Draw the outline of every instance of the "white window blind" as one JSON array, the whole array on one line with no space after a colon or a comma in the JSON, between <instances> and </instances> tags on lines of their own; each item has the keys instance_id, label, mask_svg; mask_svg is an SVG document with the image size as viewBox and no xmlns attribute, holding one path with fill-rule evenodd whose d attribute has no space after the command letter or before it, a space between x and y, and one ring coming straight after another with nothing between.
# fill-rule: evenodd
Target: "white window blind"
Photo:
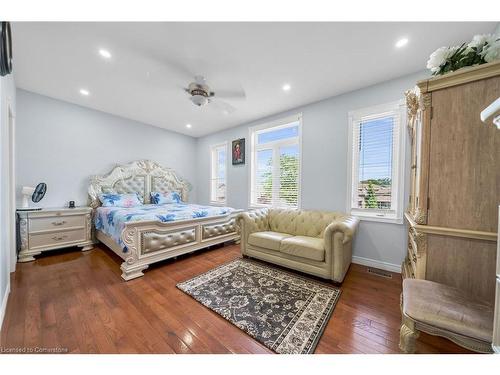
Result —
<instances>
[{"instance_id":1,"label":"white window blind","mask_svg":"<svg viewBox=\"0 0 500 375\"><path fill-rule=\"evenodd\" d=\"M404 144L403 135L401 131L402 117L403 112L401 104L397 102L350 113L350 129L351 163L350 167L349 206L351 213L361 216L394 220L400 220L402 216L402 197L403 161L399 159L404 157L402 150Z\"/></svg>"},{"instance_id":2,"label":"white window blind","mask_svg":"<svg viewBox=\"0 0 500 375\"><path fill-rule=\"evenodd\" d=\"M296 208L300 206L300 123L300 116L296 116L281 121L277 124L251 129L251 177L250 206L263 206Z\"/></svg>"},{"instance_id":3,"label":"white window blind","mask_svg":"<svg viewBox=\"0 0 500 375\"><path fill-rule=\"evenodd\" d=\"M227 143L216 145L211 147L211 173L210 190L211 202L214 203L225 204L227 197L226 198L227 189L226 172L227 166Z\"/></svg>"}]
</instances>

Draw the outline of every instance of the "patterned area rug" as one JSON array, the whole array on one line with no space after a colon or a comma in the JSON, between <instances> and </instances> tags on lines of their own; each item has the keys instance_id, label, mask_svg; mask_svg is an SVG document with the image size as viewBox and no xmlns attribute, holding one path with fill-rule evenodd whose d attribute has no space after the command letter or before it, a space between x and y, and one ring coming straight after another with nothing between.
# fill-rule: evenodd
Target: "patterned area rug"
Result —
<instances>
[{"instance_id":1,"label":"patterned area rug","mask_svg":"<svg viewBox=\"0 0 500 375\"><path fill-rule=\"evenodd\" d=\"M177 287L229 321L269 348L278 353L300 354L313 353L340 295L340 290L310 279L278 269L256 261L245 259L237 259L177 285Z\"/></svg>"}]
</instances>

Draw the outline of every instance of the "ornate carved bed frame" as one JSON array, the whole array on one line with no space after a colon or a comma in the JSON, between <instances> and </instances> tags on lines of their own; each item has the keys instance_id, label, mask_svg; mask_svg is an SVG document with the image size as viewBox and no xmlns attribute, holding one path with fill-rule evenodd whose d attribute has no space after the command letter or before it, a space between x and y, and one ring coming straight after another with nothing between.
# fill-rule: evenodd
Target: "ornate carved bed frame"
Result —
<instances>
[{"instance_id":1,"label":"ornate carved bed frame","mask_svg":"<svg viewBox=\"0 0 500 375\"><path fill-rule=\"evenodd\" d=\"M229 241L239 240L239 235L234 217L242 210L237 210L228 215L169 222L150 221L130 222L126 224L121 237L128 250L126 253L110 236L96 229L96 238L107 246L124 260L121 266L123 280L130 280L144 275L143 272L150 264L214 245ZM188 202L188 193L191 189L191 185L178 176L172 169L164 168L154 161L142 160L123 165L117 165L109 174L102 176L93 176L88 190L91 208L100 207L99 194L104 193L138 193L145 204L150 203L150 192L154 191L165 192L177 191L184 201Z\"/></svg>"}]
</instances>

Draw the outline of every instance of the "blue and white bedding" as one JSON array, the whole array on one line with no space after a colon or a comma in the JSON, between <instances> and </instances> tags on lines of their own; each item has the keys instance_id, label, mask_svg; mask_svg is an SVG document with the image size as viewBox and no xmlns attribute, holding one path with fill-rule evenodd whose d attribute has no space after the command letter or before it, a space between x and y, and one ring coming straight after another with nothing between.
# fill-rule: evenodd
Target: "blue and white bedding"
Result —
<instances>
[{"instance_id":1,"label":"blue and white bedding","mask_svg":"<svg viewBox=\"0 0 500 375\"><path fill-rule=\"evenodd\" d=\"M126 207L101 207L97 208L94 220L95 228L107 234L122 247L124 253L128 251L121 239L121 235L126 223L141 221L149 221L170 222L198 218L220 216L228 214L234 211L234 209L227 207L205 206L193 204L177 203L160 205L148 204L136 207L124 208Z\"/></svg>"}]
</instances>

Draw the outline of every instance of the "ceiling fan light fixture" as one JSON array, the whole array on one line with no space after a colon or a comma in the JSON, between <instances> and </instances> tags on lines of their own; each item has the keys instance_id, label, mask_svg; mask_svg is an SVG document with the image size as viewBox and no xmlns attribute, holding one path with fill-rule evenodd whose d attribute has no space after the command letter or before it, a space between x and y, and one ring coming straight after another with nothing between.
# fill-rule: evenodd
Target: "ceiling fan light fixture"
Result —
<instances>
[{"instance_id":1,"label":"ceiling fan light fixture","mask_svg":"<svg viewBox=\"0 0 500 375\"><path fill-rule=\"evenodd\" d=\"M207 104L208 103L208 99L206 96L197 94L191 96L190 99L194 105L195 104L197 106L202 106Z\"/></svg>"},{"instance_id":2,"label":"ceiling fan light fixture","mask_svg":"<svg viewBox=\"0 0 500 375\"><path fill-rule=\"evenodd\" d=\"M189 100L195 105L199 107L210 104L210 108L216 109L220 113L226 116L235 111L235 108L230 104L220 99L223 98L245 98L246 96L243 90L223 90L222 93L217 93L211 90L203 76L195 76L195 81L191 83L183 90L189 94Z\"/></svg>"}]
</instances>

